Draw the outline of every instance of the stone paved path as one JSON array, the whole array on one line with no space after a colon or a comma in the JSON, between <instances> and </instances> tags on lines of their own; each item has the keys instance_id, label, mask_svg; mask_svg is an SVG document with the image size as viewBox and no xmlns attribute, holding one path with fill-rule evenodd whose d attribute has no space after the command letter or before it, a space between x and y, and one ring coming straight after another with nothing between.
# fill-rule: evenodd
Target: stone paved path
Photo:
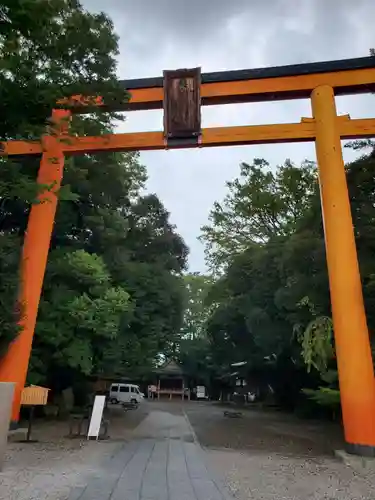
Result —
<instances>
[{"instance_id":1,"label":"stone paved path","mask_svg":"<svg viewBox=\"0 0 375 500\"><path fill-rule=\"evenodd\" d=\"M150 413L135 432L135 439L123 446L119 452L106 462L101 471L94 476L87 478L87 486L72 490L69 500L228 500L229 496L222 486L212 477L206 466L201 448L194 440L191 428L184 416L171 414L157 411Z\"/></svg>"}]
</instances>

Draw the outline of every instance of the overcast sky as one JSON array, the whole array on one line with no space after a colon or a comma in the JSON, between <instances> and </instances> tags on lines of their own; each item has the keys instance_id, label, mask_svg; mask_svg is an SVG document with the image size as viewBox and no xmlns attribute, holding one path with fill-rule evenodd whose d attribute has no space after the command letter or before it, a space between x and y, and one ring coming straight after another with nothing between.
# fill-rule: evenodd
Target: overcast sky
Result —
<instances>
[{"instance_id":1,"label":"overcast sky","mask_svg":"<svg viewBox=\"0 0 375 500\"><path fill-rule=\"evenodd\" d=\"M203 72L252 68L367 56L370 48L375 46L375 0L88 0L83 0L84 6L91 11L104 11L111 17L121 41L118 72L120 78L162 76L162 70L201 66ZM171 219L190 248L190 270L204 272L204 248L197 240L202 225L206 223L210 209L215 200L222 200L226 192L225 182L238 176L240 161L251 162L254 157L263 157L273 165L281 164L287 157L299 164L304 158L316 159L313 144L287 144L283 145L249 146L171 151L141 152L142 162L147 165L149 177L148 190L157 193L171 214ZM299 121L302 116L311 116L310 103L304 100L278 103L263 103L208 107L203 108L203 126L218 126L294 122ZM338 113L350 113L352 118L375 117L375 99L369 95L337 98ZM131 112L119 131L162 130L162 111ZM345 157L350 160L354 154L346 150Z\"/></svg>"}]
</instances>

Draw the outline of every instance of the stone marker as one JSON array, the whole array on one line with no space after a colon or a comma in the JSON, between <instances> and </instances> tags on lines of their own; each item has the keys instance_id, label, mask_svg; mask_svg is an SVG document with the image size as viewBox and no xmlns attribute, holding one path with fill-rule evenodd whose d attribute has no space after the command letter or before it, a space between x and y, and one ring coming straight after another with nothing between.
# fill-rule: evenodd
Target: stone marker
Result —
<instances>
[{"instance_id":1,"label":"stone marker","mask_svg":"<svg viewBox=\"0 0 375 500\"><path fill-rule=\"evenodd\" d=\"M7 443L11 414L12 403L13 399L14 387L14 383L0 382L0 445L0 471L2 471L5 455Z\"/></svg>"}]
</instances>

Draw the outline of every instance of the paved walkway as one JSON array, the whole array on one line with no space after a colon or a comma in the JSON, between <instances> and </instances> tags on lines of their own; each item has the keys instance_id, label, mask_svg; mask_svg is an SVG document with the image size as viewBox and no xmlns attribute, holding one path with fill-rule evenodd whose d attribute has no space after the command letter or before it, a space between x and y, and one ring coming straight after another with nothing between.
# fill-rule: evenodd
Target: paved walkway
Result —
<instances>
[{"instance_id":1,"label":"paved walkway","mask_svg":"<svg viewBox=\"0 0 375 500\"><path fill-rule=\"evenodd\" d=\"M100 472L93 476L87 478L87 486L72 490L69 500L228 500L229 496L222 486L214 480L205 463L202 449L194 440L194 435L186 418L181 415L173 415L166 412L152 411L135 431L135 439L123 446L120 451L107 461Z\"/></svg>"}]
</instances>

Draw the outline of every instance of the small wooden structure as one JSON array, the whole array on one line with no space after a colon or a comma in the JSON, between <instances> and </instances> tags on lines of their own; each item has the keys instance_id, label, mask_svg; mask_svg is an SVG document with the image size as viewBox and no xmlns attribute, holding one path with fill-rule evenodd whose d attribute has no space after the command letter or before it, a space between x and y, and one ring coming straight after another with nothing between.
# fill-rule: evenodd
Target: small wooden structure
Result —
<instances>
[{"instance_id":1,"label":"small wooden structure","mask_svg":"<svg viewBox=\"0 0 375 500\"><path fill-rule=\"evenodd\" d=\"M21 395L21 405L28 406L47 405L49 389L39 386L33 385L24 388Z\"/></svg>"},{"instance_id":2,"label":"small wooden structure","mask_svg":"<svg viewBox=\"0 0 375 500\"><path fill-rule=\"evenodd\" d=\"M171 400L175 396L179 397L183 400L187 396L190 400L190 391L185 388L185 377L182 369L176 361L172 360L167 360L156 372L157 377L156 394L158 399L167 396Z\"/></svg>"}]
</instances>

